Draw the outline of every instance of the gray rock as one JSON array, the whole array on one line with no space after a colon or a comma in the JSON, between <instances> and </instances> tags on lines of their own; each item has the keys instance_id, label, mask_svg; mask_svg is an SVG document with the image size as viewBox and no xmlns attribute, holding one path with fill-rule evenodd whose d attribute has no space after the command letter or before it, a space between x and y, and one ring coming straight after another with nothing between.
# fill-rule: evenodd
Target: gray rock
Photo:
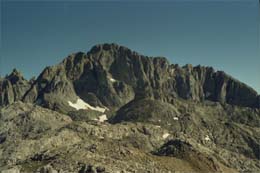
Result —
<instances>
[{"instance_id":1,"label":"gray rock","mask_svg":"<svg viewBox=\"0 0 260 173\"><path fill-rule=\"evenodd\" d=\"M117 111L116 115L111 122L116 123L125 121L136 122L150 122L156 124L164 124L162 123L166 124L166 121L175 118L173 117L178 117L180 113L176 109L173 105L156 100L151 100L153 99L145 98L147 99L142 99L134 100L130 102L122 107Z\"/></svg>"},{"instance_id":2,"label":"gray rock","mask_svg":"<svg viewBox=\"0 0 260 173\"><path fill-rule=\"evenodd\" d=\"M14 69L11 74L0 80L0 106L7 105L13 103L13 102L21 100L26 92L30 89L31 85L27 80L23 78L22 74L15 69Z\"/></svg>"},{"instance_id":3,"label":"gray rock","mask_svg":"<svg viewBox=\"0 0 260 173\"><path fill-rule=\"evenodd\" d=\"M10 168L12 169L8 169L0 171L0 173L20 173L20 169L18 168Z\"/></svg>"},{"instance_id":4,"label":"gray rock","mask_svg":"<svg viewBox=\"0 0 260 173\"><path fill-rule=\"evenodd\" d=\"M41 169L40 167L39 173L58 173L58 171L57 171L54 169L53 169L51 165L46 165L47 166L43 166Z\"/></svg>"},{"instance_id":5,"label":"gray rock","mask_svg":"<svg viewBox=\"0 0 260 173\"><path fill-rule=\"evenodd\" d=\"M80 173L97 173L97 172L94 166L92 165L84 165L79 172Z\"/></svg>"}]
</instances>

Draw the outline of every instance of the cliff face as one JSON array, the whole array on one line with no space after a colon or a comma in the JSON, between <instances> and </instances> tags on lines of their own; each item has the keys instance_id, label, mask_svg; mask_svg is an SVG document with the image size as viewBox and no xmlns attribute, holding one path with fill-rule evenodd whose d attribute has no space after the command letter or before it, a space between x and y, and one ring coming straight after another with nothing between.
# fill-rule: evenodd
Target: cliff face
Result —
<instances>
[{"instance_id":1,"label":"cliff face","mask_svg":"<svg viewBox=\"0 0 260 173\"><path fill-rule=\"evenodd\" d=\"M141 55L125 47L114 44L103 44L94 46L87 54L81 52L71 55L55 66L45 68L34 83L30 84L20 76L18 77L12 74L5 79L1 81L1 105L5 105L17 100L22 100L26 102L35 102L50 108L65 109L65 106L69 100L75 101L78 96L85 101L91 102L91 104L115 108L119 108L133 99L148 98L157 99L165 102L172 103L177 98L189 99L197 101L201 101L208 100L213 101L246 107L260 108L260 98L254 90L248 86L240 82L221 71L216 71L212 68L199 66L193 67L190 64L183 67L169 63L165 57L149 57Z\"/></svg>"},{"instance_id":2,"label":"cliff face","mask_svg":"<svg viewBox=\"0 0 260 173\"><path fill-rule=\"evenodd\" d=\"M0 79L0 106L2 106L10 104L16 101L21 100L24 95L30 88L31 83L25 79L23 78L22 74L15 69L14 69L11 74L2 79Z\"/></svg>"}]
</instances>

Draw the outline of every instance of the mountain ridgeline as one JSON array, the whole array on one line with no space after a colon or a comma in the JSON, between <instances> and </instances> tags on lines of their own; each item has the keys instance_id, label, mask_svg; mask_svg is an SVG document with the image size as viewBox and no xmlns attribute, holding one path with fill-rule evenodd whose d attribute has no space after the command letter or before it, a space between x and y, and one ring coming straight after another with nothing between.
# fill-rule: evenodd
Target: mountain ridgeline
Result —
<instances>
[{"instance_id":1,"label":"mountain ridgeline","mask_svg":"<svg viewBox=\"0 0 260 173\"><path fill-rule=\"evenodd\" d=\"M141 55L125 47L114 44L104 44L95 46L87 53L79 52L71 55L64 59L60 64L50 67L46 67L36 80L27 81L16 69L11 74L0 80L0 105L4 106L19 100L26 102L35 103L48 108L64 112L68 111L68 101L76 101L77 97L95 106L105 106L109 108L117 109L134 99L150 98L169 103L173 103L176 98L180 98L202 102L206 100L245 107L260 108L260 97L257 92L245 84L233 78L222 71L216 71L211 67L196 66L186 65L182 67L176 64L170 64L166 58L162 57L149 57Z\"/></svg>"}]
</instances>

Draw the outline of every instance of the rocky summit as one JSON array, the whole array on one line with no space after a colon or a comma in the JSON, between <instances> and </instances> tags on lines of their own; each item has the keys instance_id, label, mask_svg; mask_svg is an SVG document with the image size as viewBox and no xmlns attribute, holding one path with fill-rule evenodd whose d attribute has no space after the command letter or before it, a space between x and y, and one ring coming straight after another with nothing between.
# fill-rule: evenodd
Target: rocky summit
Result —
<instances>
[{"instance_id":1,"label":"rocky summit","mask_svg":"<svg viewBox=\"0 0 260 173\"><path fill-rule=\"evenodd\" d=\"M114 44L103 44L92 47L88 53L79 52L70 55L59 64L45 68L38 77L29 81L16 69L5 77L0 79L0 173L122 173L164 173L202 173L217 172L222 173L253 172L260 172L260 97L255 90L222 71L217 71L210 67L186 65L182 67L177 64L170 64L165 57L150 57L142 55L125 47Z\"/></svg>"}]
</instances>

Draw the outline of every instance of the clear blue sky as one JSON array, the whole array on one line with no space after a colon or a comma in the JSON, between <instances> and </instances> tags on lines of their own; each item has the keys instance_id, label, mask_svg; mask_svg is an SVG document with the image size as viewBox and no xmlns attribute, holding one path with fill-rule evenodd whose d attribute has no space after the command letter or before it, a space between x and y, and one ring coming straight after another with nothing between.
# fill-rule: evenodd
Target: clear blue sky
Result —
<instances>
[{"instance_id":1,"label":"clear blue sky","mask_svg":"<svg viewBox=\"0 0 260 173\"><path fill-rule=\"evenodd\" d=\"M22 71L26 78L39 74L45 66L57 64L68 55L74 52L81 51L87 52L92 46L99 43L112 42L126 46L144 55L159 56L165 56L173 63L177 63L181 65L188 63L195 65L200 64L213 67L218 70L223 70L234 77L251 86L260 93L260 79L259 14L258 0L192 0L144 1L140 2L134 1L101 1L97 2L83 1L74 2L67 0L53 2L47 1L38 2L28 1L13 1L1 0L1 62L0 71L2 76L10 72L14 67Z\"/></svg>"}]
</instances>

